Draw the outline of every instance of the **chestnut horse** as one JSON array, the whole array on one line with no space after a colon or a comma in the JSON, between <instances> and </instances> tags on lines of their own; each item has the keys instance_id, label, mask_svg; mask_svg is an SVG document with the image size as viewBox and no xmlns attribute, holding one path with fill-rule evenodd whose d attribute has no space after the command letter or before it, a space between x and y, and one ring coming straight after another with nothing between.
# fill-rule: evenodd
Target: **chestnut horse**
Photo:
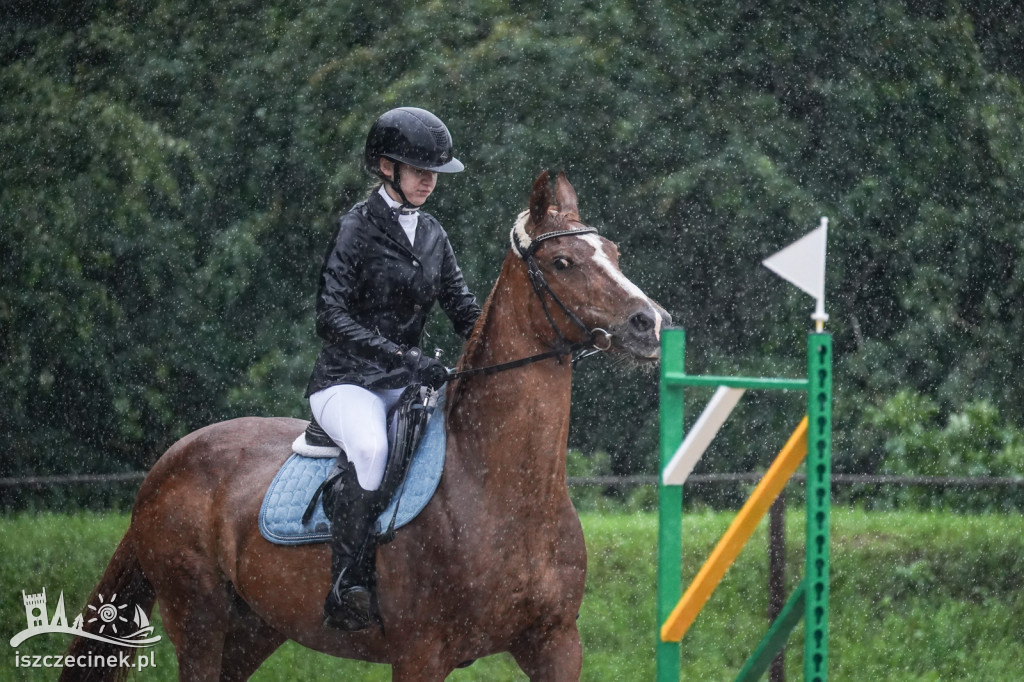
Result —
<instances>
[{"instance_id":1,"label":"chestnut horse","mask_svg":"<svg viewBox=\"0 0 1024 682\"><path fill-rule=\"evenodd\" d=\"M457 369L492 366L546 353L544 359L498 373L466 374L450 382L445 412L447 435L446 465L436 494L420 515L377 551L378 595L383 626L351 634L323 626L321 608L329 583L329 545L277 546L262 538L256 519L265 491L307 423L289 418L244 418L211 425L180 439L158 460L139 489L129 527L93 595L114 594L149 611L159 602L164 627L177 652L180 680L246 680L287 638L325 654L391 664L394 681L442 680L457 667L487 655L508 651L531 680L578 680L583 662L577 621L584 592L586 553L580 521L568 494L565 459L570 416L571 364L565 344L589 344L645 362L658 361L660 330L668 315L620 272L616 247L579 221L575 191L561 173L555 182L554 206L546 172L534 183L529 204L512 230L512 246ZM77 637L69 652L103 653L95 642ZM61 679L75 679L82 669L66 669Z\"/></svg>"}]
</instances>

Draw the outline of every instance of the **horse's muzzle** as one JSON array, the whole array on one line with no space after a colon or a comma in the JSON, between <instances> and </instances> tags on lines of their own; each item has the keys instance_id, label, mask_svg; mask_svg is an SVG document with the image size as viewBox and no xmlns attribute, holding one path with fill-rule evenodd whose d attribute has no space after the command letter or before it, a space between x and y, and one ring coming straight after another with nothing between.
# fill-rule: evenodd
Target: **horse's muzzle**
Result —
<instances>
[{"instance_id":1,"label":"horse's muzzle","mask_svg":"<svg viewBox=\"0 0 1024 682\"><path fill-rule=\"evenodd\" d=\"M648 301L631 312L623 323L611 331L617 346L637 359L654 361L660 359L660 340L661 330L671 324L671 316L662 308L652 301Z\"/></svg>"}]
</instances>

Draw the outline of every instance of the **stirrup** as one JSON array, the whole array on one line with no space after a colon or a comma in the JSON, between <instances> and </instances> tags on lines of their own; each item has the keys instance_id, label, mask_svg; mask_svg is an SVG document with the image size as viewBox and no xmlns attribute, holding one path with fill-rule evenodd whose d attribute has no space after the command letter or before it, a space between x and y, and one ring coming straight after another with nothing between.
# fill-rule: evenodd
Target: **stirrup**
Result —
<instances>
[{"instance_id":1,"label":"stirrup","mask_svg":"<svg viewBox=\"0 0 1024 682\"><path fill-rule=\"evenodd\" d=\"M329 592L323 607L324 625L330 627L349 632L353 632L367 629L373 624L372 607L372 594L368 588L358 585L347 587L339 596L333 586Z\"/></svg>"}]
</instances>

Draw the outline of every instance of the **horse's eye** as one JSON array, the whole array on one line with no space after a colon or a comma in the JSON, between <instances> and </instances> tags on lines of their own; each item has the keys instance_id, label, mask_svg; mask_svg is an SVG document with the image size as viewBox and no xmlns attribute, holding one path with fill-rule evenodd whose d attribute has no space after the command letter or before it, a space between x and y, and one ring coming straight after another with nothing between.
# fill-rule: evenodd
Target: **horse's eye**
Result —
<instances>
[{"instance_id":1,"label":"horse's eye","mask_svg":"<svg viewBox=\"0 0 1024 682\"><path fill-rule=\"evenodd\" d=\"M566 270L572 266L572 261L564 256L559 256L554 259L553 264L556 270Z\"/></svg>"}]
</instances>

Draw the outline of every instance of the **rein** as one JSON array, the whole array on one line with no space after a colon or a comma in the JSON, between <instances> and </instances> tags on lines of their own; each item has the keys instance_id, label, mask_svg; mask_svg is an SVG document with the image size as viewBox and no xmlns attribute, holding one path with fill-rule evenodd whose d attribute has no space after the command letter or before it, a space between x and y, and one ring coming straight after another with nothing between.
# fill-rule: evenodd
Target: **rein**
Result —
<instances>
[{"instance_id":1,"label":"rein","mask_svg":"<svg viewBox=\"0 0 1024 682\"><path fill-rule=\"evenodd\" d=\"M580 354L572 360L573 364L582 359L611 348L611 334L602 328L589 329L582 320L563 303L551 288L538 265L534 254L542 242L550 239L583 234L597 233L597 229L586 227L581 229L570 229L551 232L532 239L524 246L516 229L512 230L511 241L515 251L527 265L529 279L534 292L540 301L546 317L553 331L557 334L559 341L556 348L543 353L485 367L467 369L455 372L449 372L448 380L477 375L489 375L534 363L549 358L570 355L589 347L594 350ZM588 339L578 342L570 342L555 322L549 308L547 297L549 297L570 320L587 335ZM604 345L599 345L602 339Z\"/></svg>"}]
</instances>

